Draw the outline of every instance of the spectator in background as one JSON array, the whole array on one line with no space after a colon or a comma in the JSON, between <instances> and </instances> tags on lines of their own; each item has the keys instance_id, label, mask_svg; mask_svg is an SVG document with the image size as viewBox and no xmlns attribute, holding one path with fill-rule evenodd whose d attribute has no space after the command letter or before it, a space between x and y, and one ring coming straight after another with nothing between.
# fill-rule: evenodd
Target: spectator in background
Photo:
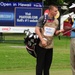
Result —
<instances>
[{"instance_id":1,"label":"spectator in background","mask_svg":"<svg viewBox=\"0 0 75 75\"><path fill-rule=\"evenodd\" d=\"M72 29L71 34L70 38L71 36L71 45L70 48L71 46L70 51L70 57L72 70L73 75L75 75L75 19L74 22L71 28Z\"/></svg>"},{"instance_id":2,"label":"spectator in background","mask_svg":"<svg viewBox=\"0 0 75 75\"><path fill-rule=\"evenodd\" d=\"M66 27L66 31L69 30L71 30L71 36L70 34L71 39L70 44L71 42L70 47L70 59L72 70L72 75L75 75L75 20L74 18L74 22L72 26L70 27Z\"/></svg>"},{"instance_id":3,"label":"spectator in background","mask_svg":"<svg viewBox=\"0 0 75 75\"><path fill-rule=\"evenodd\" d=\"M63 35L66 36L70 37L71 33L71 31L69 31L73 24L73 20L70 14L68 18L65 22L64 20L64 27L63 25L64 30ZM68 31L68 32L67 33L67 31Z\"/></svg>"}]
</instances>

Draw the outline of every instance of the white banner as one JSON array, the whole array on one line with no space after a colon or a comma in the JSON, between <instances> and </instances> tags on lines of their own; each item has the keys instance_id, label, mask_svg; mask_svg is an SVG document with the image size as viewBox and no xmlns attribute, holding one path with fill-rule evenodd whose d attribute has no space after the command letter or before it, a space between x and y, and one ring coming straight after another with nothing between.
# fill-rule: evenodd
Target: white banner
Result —
<instances>
[{"instance_id":1,"label":"white banner","mask_svg":"<svg viewBox=\"0 0 75 75\"><path fill-rule=\"evenodd\" d=\"M25 30L29 29L31 33L32 32L35 32L35 27L9 27L5 26L7 27L3 26L5 27L0 26L0 32L11 33L24 33L24 29Z\"/></svg>"}]
</instances>

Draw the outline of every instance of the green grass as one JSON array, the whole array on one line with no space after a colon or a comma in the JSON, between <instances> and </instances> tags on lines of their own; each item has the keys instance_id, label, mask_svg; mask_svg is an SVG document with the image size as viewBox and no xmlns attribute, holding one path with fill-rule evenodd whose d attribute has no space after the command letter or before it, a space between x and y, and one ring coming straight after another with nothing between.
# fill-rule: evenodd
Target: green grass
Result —
<instances>
[{"instance_id":1,"label":"green grass","mask_svg":"<svg viewBox=\"0 0 75 75\"><path fill-rule=\"evenodd\" d=\"M13 44L11 44L1 43L0 46L1 44L0 51L0 69L5 69L3 70L8 69L8 70L19 69L29 69L33 67L35 61L34 60L27 52L25 49L26 48L20 48L16 47L18 48L15 47L15 48L11 46L17 46L18 45ZM18 47L19 46L20 46L19 44ZM21 45L21 46L22 46L23 45ZM32 62L32 60L33 60L33 61Z\"/></svg>"},{"instance_id":2,"label":"green grass","mask_svg":"<svg viewBox=\"0 0 75 75\"><path fill-rule=\"evenodd\" d=\"M23 46L25 46L23 41L24 37L24 35L20 34L16 34L18 35L10 35L8 36L7 34L4 38L6 39L2 42L1 40L0 45L0 71L6 70L7 71L11 71L9 70L13 71L14 69L14 71L19 70L34 70L36 65L36 59L30 55L28 53L24 47L20 47ZM60 41L57 36L56 38L55 36L54 41L54 49L53 60L51 68L53 70L58 70L63 69L61 70L66 69L70 69L70 38L66 37L61 37Z\"/></svg>"},{"instance_id":3,"label":"green grass","mask_svg":"<svg viewBox=\"0 0 75 75\"><path fill-rule=\"evenodd\" d=\"M55 69L55 68L60 69L69 69L70 67L70 38L68 37L61 37L60 41L58 38L55 38L54 43L54 54L53 59L54 57L53 62L52 68Z\"/></svg>"},{"instance_id":4,"label":"green grass","mask_svg":"<svg viewBox=\"0 0 75 75\"><path fill-rule=\"evenodd\" d=\"M2 71L1 70L0 75L35 75L35 71L33 70L26 70L28 71L24 70L20 70L16 71ZM59 69L61 70L51 70L50 75L72 75L72 73L70 69L68 70L63 70Z\"/></svg>"}]
</instances>

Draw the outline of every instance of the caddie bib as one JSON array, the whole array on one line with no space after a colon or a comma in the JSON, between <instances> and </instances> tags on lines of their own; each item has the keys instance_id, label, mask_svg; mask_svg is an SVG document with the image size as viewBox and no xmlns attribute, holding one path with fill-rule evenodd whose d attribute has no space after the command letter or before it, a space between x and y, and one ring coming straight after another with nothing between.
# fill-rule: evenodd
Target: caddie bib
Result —
<instances>
[{"instance_id":1,"label":"caddie bib","mask_svg":"<svg viewBox=\"0 0 75 75\"><path fill-rule=\"evenodd\" d=\"M53 37L55 32L58 25L58 22L56 18L55 20L50 22L49 23L48 19L43 27L42 29L41 27L41 34L45 41L46 39L47 42L47 46L44 48L53 48ZM43 47L41 43L41 40L39 44L42 48Z\"/></svg>"}]
</instances>

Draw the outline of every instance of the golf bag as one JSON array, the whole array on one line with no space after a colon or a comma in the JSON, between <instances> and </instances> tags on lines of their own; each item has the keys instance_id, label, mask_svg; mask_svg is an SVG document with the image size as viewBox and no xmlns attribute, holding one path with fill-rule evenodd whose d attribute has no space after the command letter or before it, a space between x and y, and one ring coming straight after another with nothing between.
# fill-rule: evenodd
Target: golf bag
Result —
<instances>
[{"instance_id":1,"label":"golf bag","mask_svg":"<svg viewBox=\"0 0 75 75\"><path fill-rule=\"evenodd\" d=\"M26 50L27 50L29 54L36 58L37 56L37 54L35 50L36 45L39 43L39 39L37 35L35 34L37 33L32 33L28 30L25 30L24 33L26 34L24 38L24 42L26 46Z\"/></svg>"},{"instance_id":2,"label":"golf bag","mask_svg":"<svg viewBox=\"0 0 75 75\"><path fill-rule=\"evenodd\" d=\"M32 33L28 30L30 29L24 31L25 35L26 34L24 38L24 42L26 46L26 49L30 55L34 56L32 57L37 57L37 54L35 48L38 44L40 40L37 35L36 33ZM44 15L43 24L43 26L46 22L48 18L48 15Z\"/></svg>"}]
</instances>

